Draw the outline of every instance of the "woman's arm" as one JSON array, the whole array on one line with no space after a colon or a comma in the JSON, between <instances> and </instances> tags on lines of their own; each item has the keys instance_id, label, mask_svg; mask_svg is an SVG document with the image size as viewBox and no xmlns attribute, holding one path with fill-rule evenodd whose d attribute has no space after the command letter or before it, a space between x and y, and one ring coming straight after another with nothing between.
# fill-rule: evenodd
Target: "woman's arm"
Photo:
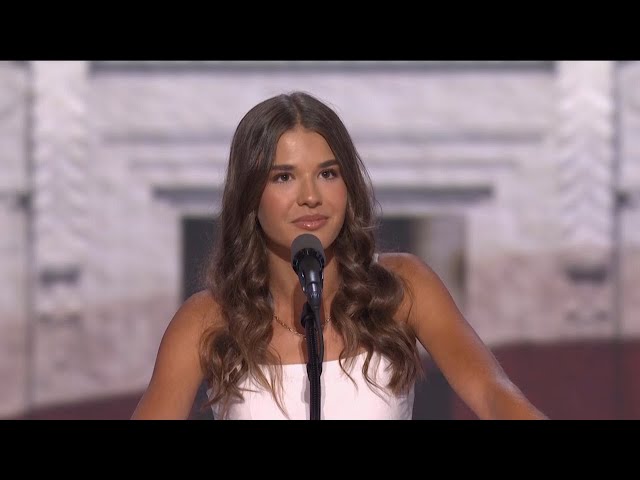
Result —
<instances>
[{"instance_id":1,"label":"woman's arm","mask_svg":"<svg viewBox=\"0 0 640 480\"><path fill-rule=\"evenodd\" d=\"M532 405L517 387L507 376L490 350L482 341L458 309L449 292L435 272L416 256L409 254L387 254L382 256L380 261L404 279L410 291L405 294L405 303L403 309L406 313L406 320L458 396L482 419L545 419L545 415Z\"/></svg>"},{"instance_id":2,"label":"woman's arm","mask_svg":"<svg viewBox=\"0 0 640 480\"><path fill-rule=\"evenodd\" d=\"M214 300L206 290L193 295L183 303L170 322L161 341L150 383L132 415L131 419L188 419L195 397L203 379L203 375L199 358L199 342L207 320L211 318L211 312L216 310Z\"/></svg>"}]
</instances>

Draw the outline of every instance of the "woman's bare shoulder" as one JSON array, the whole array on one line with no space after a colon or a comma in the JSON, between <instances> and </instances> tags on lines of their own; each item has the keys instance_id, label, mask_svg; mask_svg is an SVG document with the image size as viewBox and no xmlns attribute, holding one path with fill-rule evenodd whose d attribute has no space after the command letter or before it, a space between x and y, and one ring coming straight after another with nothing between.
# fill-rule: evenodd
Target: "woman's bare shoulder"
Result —
<instances>
[{"instance_id":1,"label":"woman's bare shoulder","mask_svg":"<svg viewBox=\"0 0 640 480\"><path fill-rule=\"evenodd\" d=\"M413 254L404 252L389 252L387 253L380 253L378 257L378 263L398 277L401 281L404 288L403 299L399 306L395 316L396 320L410 322L410 314L413 308L416 292L431 293L421 287L420 283L424 283L425 279L430 277L432 271L421 258ZM418 279L422 277L422 282Z\"/></svg>"},{"instance_id":2,"label":"woman's bare shoulder","mask_svg":"<svg viewBox=\"0 0 640 480\"><path fill-rule=\"evenodd\" d=\"M426 295L429 298L447 296L445 287L436 272L421 258L415 254L404 252L393 252L379 255L379 263L402 279L404 286L408 288L409 297L421 297Z\"/></svg>"},{"instance_id":3,"label":"woman's bare shoulder","mask_svg":"<svg viewBox=\"0 0 640 480\"><path fill-rule=\"evenodd\" d=\"M185 300L176 313L174 320L180 323L185 323L202 331L210 327L214 327L221 324L222 321L220 305L210 290L204 289L193 294Z\"/></svg>"},{"instance_id":4,"label":"woman's bare shoulder","mask_svg":"<svg viewBox=\"0 0 640 480\"><path fill-rule=\"evenodd\" d=\"M208 291L202 291L188 297L180 306L171 320L161 340L155 364L149 385L131 418L146 418L161 419L188 418L195 396L204 376L200 362L199 343L206 328L220 320L218 303Z\"/></svg>"},{"instance_id":5,"label":"woman's bare shoulder","mask_svg":"<svg viewBox=\"0 0 640 480\"><path fill-rule=\"evenodd\" d=\"M410 279L418 272L426 273L427 274L432 272L431 268L419 257L415 254L404 252L391 252L387 253L381 253L378 257L378 262L388 269L399 275L406 280Z\"/></svg>"}]
</instances>

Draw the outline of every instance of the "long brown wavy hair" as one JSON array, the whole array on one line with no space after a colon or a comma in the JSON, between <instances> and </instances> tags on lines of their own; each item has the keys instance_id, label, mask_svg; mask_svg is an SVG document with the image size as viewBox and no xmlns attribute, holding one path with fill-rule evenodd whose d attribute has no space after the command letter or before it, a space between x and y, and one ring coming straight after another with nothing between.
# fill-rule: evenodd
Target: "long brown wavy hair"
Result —
<instances>
[{"instance_id":1,"label":"long brown wavy hair","mask_svg":"<svg viewBox=\"0 0 640 480\"><path fill-rule=\"evenodd\" d=\"M203 334L200 349L200 358L206 381L213 390L207 406L219 402L221 415L225 415L231 402L243 399L239 381L249 375L263 388L270 391L281 409L281 369L279 358L269 347L273 332L273 310L270 293L266 243L264 234L257 220L258 207L272 164L280 135L300 125L324 137L338 161L348 194L345 222L335 242L334 254L341 280L330 309L333 326L345 343L339 361L343 370L351 364L360 349L367 350L362 374L370 385L380 388L368 375L369 364L375 351L390 360L391 374L387 389L397 394L408 391L421 370L415 338L409 328L393 319L407 288L398 276L373 260L375 249L374 231L377 225L374 209L375 202L370 178L345 126L333 109L305 91L272 97L254 106L240 121L232 139L220 214L218 221L219 233L212 260L206 275L206 285L220 306L221 318Z\"/></svg>"}]
</instances>

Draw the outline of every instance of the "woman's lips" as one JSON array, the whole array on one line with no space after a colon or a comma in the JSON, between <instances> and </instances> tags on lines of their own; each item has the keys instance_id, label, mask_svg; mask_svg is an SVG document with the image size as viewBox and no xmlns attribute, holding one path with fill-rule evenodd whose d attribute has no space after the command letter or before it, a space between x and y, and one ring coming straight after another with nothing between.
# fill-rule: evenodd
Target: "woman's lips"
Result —
<instances>
[{"instance_id":1,"label":"woman's lips","mask_svg":"<svg viewBox=\"0 0 640 480\"><path fill-rule=\"evenodd\" d=\"M307 216L301 217L297 219L293 222L296 226L302 229L311 231L319 229L327 223L328 217L317 215Z\"/></svg>"}]
</instances>

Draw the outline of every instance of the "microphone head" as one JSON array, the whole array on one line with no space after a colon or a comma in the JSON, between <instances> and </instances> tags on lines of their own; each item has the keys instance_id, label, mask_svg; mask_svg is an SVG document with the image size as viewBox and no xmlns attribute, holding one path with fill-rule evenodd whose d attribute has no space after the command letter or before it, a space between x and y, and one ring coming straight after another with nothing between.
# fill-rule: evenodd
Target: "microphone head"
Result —
<instances>
[{"instance_id":1,"label":"microphone head","mask_svg":"<svg viewBox=\"0 0 640 480\"><path fill-rule=\"evenodd\" d=\"M315 235L305 233L300 235L293 240L291 247L291 260L292 266L295 272L298 273L298 265L300 260L307 255L311 255L318 259L321 268L323 268L325 264L325 257L323 248L321 242Z\"/></svg>"}]
</instances>

